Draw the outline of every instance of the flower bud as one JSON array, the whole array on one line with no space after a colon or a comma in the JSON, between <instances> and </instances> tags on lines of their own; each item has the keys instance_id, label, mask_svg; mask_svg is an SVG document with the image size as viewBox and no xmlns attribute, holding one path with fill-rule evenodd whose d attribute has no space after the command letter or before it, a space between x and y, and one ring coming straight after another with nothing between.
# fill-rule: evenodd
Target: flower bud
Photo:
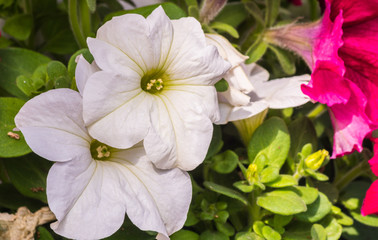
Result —
<instances>
[{"instance_id":1,"label":"flower bud","mask_svg":"<svg viewBox=\"0 0 378 240\"><path fill-rule=\"evenodd\" d=\"M214 19L227 3L227 0L204 0L200 11L200 21L206 24L207 24Z\"/></svg>"},{"instance_id":2,"label":"flower bud","mask_svg":"<svg viewBox=\"0 0 378 240\"><path fill-rule=\"evenodd\" d=\"M258 180L258 171L257 173L258 166L256 164L252 163L253 164L250 164L246 172L246 178L247 180L251 185Z\"/></svg>"},{"instance_id":3,"label":"flower bud","mask_svg":"<svg viewBox=\"0 0 378 240\"><path fill-rule=\"evenodd\" d=\"M320 150L308 156L305 160L305 166L310 169L315 170L319 169L322 165L325 159L330 157L328 151L324 150Z\"/></svg>"}]
</instances>

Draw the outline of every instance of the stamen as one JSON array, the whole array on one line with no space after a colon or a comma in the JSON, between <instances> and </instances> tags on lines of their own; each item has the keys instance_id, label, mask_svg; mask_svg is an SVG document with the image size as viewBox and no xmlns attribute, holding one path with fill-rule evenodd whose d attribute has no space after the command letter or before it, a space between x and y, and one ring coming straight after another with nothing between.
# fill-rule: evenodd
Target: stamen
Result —
<instances>
[{"instance_id":1,"label":"stamen","mask_svg":"<svg viewBox=\"0 0 378 240\"><path fill-rule=\"evenodd\" d=\"M153 92L162 90L164 86L163 84L163 80L160 78L156 79L151 79L146 85L146 90Z\"/></svg>"},{"instance_id":2,"label":"stamen","mask_svg":"<svg viewBox=\"0 0 378 240\"><path fill-rule=\"evenodd\" d=\"M97 153L97 158L101 159L102 158L106 157L107 159L110 155L110 152L106 146L98 146L96 149L96 150L98 154Z\"/></svg>"}]
</instances>

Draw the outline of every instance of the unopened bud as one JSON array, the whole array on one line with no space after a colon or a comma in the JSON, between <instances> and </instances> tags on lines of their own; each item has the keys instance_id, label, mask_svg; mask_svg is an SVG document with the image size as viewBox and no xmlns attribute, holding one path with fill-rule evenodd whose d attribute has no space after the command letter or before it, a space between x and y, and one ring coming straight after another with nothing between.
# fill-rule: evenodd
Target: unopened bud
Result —
<instances>
[{"instance_id":1,"label":"unopened bud","mask_svg":"<svg viewBox=\"0 0 378 240\"><path fill-rule=\"evenodd\" d=\"M200 21L203 23L207 24L214 19L227 3L227 0L204 0L200 11Z\"/></svg>"},{"instance_id":2,"label":"unopened bud","mask_svg":"<svg viewBox=\"0 0 378 240\"><path fill-rule=\"evenodd\" d=\"M256 164L252 163L253 164L250 164L246 172L246 178L249 183L252 184L258 180L258 175L257 171L258 167Z\"/></svg>"},{"instance_id":3,"label":"unopened bud","mask_svg":"<svg viewBox=\"0 0 378 240\"><path fill-rule=\"evenodd\" d=\"M305 160L305 166L313 170L317 170L321 167L324 162L325 159L330 157L328 151L324 150L320 150L308 156Z\"/></svg>"}]
</instances>

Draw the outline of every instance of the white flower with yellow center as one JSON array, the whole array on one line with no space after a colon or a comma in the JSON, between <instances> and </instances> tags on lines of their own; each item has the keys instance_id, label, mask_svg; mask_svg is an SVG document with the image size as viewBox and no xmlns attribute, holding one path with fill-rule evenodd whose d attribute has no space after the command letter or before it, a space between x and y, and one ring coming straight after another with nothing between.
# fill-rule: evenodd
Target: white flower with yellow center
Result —
<instances>
[{"instance_id":1,"label":"white flower with yellow center","mask_svg":"<svg viewBox=\"0 0 378 240\"><path fill-rule=\"evenodd\" d=\"M68 238L79 239L99 239L109 236L119 229L123 222L126 213L131 221L142 230L149 230L159 232L158 238L164 240L169 239L169 235L180 229L184 224L191 199L191 182L188 174L179 169L161 170L155 168L151 161L147 158L142 143L128 149L119 149L113 148L94 139L87 133L82 116L82 99L79 93L68 89L57 89L42 94L27 102L21 109L15 118L16 126L22 131L28 144L35 153L55 163L50 170L47 179L47 197L50 208L58 220L50 226L55 232Z\"/></svg>"},{"instance_id":2,"label":"white flower with yellow center","mask_svg":"<svg viewBox=\"0 0 378 240\"><path fill-rule=\"evenodd\" d=\"M129 148L143 139L147 155L155 163L157 167L166 169L176 167L186 170L192 170L202 162L207 152L212 136L212 123L218 120L219 114L216 90L213 85L226 73L231 66L219 56L216 47L207 45L204 34L198 21L190 17L177 20L170 20L166 15L163 9L159 7L146 18L136 14L128 14L114 18L106 23L98 30L96 38L88 38L87 43L99 70L90 74L87 80L80 80L86 82L83 92L83 114L85 123L91 135L100 141L117 148ZM76 75L86 76L80 72L90 73L88 68L77 66ZM80 62L85 60L81 58L79 65L86 66Z\"/></svg>"}]
</instances>

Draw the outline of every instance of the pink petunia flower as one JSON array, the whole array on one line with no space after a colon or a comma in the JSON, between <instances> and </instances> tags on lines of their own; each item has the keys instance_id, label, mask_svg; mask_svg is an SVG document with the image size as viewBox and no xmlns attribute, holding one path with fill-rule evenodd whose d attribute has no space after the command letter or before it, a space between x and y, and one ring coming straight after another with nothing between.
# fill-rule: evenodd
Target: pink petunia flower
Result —
<instances>
[{"instance_id":1,"label":"pink petunia flower","mask_svg":"<svg viewBox=\"0 0 378 240\"><path fill-rule=\"evenodd\" d=\"M362 151L362 140L378 127L378 99L376 95L378 91L378 37L378 0L366 1L344 0L326 0L326 8L323 18L316 22L305 24L292 24L271 30L266 33L266 40L272 43L289 49L301 55L312 71L312 77L308 85L302 85L302 91L314 100L329 106L330 114L335 133L334 137L333 158L350 153L355 150Z\"/></svg>"},{"instance_id":2,"label":"pink petunia flower","mask_svg":"<svg viewBox=\"0 0 378 240\"><path fill-rule=\"evenodd\" d=\"M378 180L375 180L369 188L365 196L365 197L361 210L361 214L365 216L371 214L377 214L378 212L378 206L377 202L378 198ZM375 143L374 146L374 151L375 155L373 158L369 160L369 163L371 167L372 172L377 176L378 176L378 138L374 138L371 140Z\"/></svg>"}]
</instances>

